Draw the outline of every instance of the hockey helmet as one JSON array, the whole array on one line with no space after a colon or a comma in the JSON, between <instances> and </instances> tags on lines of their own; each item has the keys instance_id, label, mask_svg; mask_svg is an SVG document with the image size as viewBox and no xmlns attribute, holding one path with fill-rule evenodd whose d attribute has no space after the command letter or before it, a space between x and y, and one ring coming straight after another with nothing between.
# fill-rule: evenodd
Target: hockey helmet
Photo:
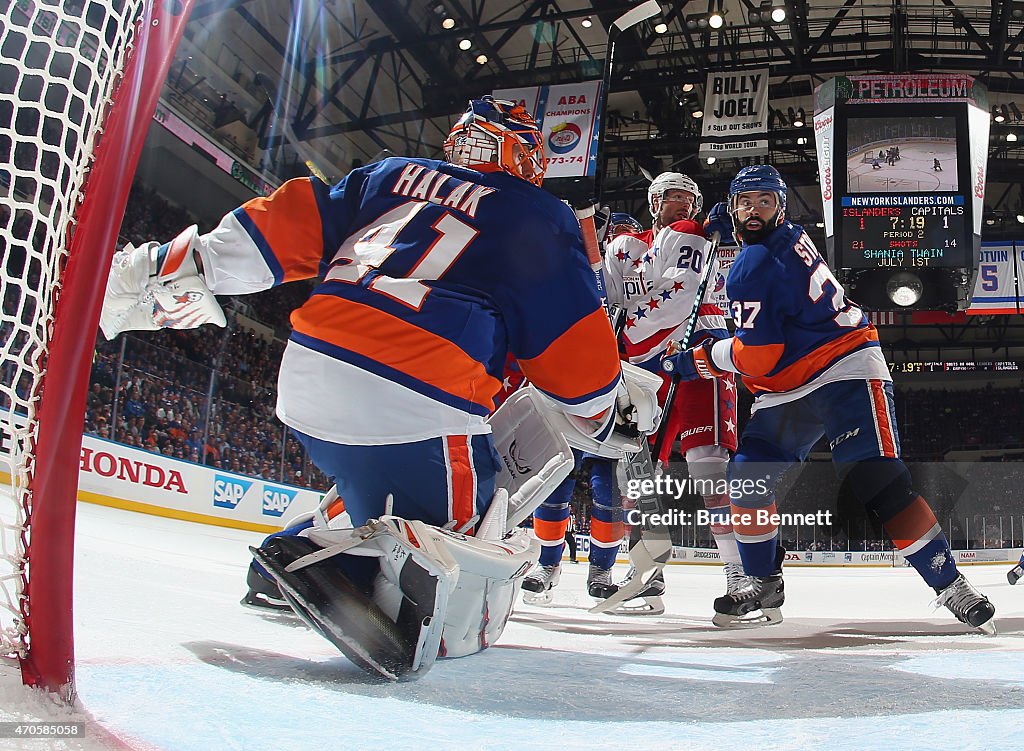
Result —
<instances>
[{"instance_id":1,"label":"hockey helmet","mask_svg":"<svg viewBox=\"0 0 1024 751\"><path fill-rule=\"evenodd\" d=\"M685 174L673 172L664 172L655 177L648 189L648 205L652 217L658 217L664 194L670 190L681 190L691 193L694 197L691 218L701 212L703 201L703 197L695 181Z\"/></svg>"},{"instance_id":2,"label":"hockey helmet","mask_svg":"<svg viewBox=\"0 0 1024 751\"><path fill-rule=\"evenodd\" d=\"M628 213L614 212L610 215L609 228L609 238L612 239L625 232L636 233L643 233L643 227L638 220Z\"/></svg>"},{"instance_id":3,"label":"hockey helmet","mask_svg":"<svg viewBox=\"0 0 1024 751\"><path fill-rule=\"evenodd\" d=\"M511 101L495 99L488 95L469 102L469 107L453 127L443 145L445 157L449 162L483 172L503 171L539 186L542 182L547 165L542 134L535 120L524 107Z\"/></svg>"},{"instance_id":4,"label":"hockey helmet","mask_svg":"<svg viewBox=\"0 0 1024 751\"><path fill-rule=\"evenodd\" d=\"M785 212L786 206L787 186L780 174L772 165L752 165L741 169L729 184L729 200L730 210L734 209L736 196L741 193L748 192L772 192L777 194L780 208L780 215Z\"/></svg>"}]
</instances>

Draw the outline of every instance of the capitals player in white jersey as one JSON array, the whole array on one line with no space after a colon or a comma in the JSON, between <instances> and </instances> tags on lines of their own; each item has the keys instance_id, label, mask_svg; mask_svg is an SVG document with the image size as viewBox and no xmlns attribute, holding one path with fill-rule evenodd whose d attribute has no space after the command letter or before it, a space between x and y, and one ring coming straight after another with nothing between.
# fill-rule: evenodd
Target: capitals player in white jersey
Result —
<instances>
[{"instance_id":1,"label":"capitals player in white jersey","mask_svg":"<svg viewBox=\"0 0 1024 751\"><path fill-rule=\"evenodd\" d=\"M653 221L652 231L622 234L610 243L605 254L605 280L609 303L625 310L621 344L628 362L657 373L669 342L683 337L711 248L701 225L694 220L701 210L703 199L697 183L682 173L666 172L655 177L648 190L648 202ZM728 592L735 591L746 584L732 528L728 521L729 498L724 489L729 454L736 449L736 386L732 373L706 382L679 383L670 415L664 417L662 430L668 431L657 462L665 466L677 438L691 478L709 492L702 494L705 505L711 513L711 529L725 569ZM727 336L724 314L715 304L699 304L693 344ZM667 376L659 398L663 401L669 382ZM709 273L717 274L717 264Z\"/></svg>"},{"instance_id":2,"label":"capitals player in white jersey","mask_svg":"<svg viewBox=\"0 0 1024 751\"><path fill-rule=\"evenodd\" d=\"M615 338L596 290L577 219L569 208L539 187L546 167L542 135L533 118L519 105L486 97L472 102L445 142L446 161L392 158L354 170L333 188L314 178L290 180L268 197L251 200L225 216L211 233L200 235L194 225L169 243L150 242L115 255L100 324L108 338L130 329L187 328L226 321L212 294L246 294L298 279L321 277L309 300L292 314L292 331L280 369L277 413L335 485L355 528L340 526L333 492L320 508L256 548L249 586L266 586L363 669L390 680L426 672L438 656L455 657L481 651L502 634L518 584L539 555L538 545L513 528L571 469L572 459L562 434L578 428L589 451L614 440L616 394L623 382ZM501 407L520 410L503 424L494 408L507 353L514 357L532 385ZM551 420L561 420L566 429L545 429Z\"/></svg>"},{"instance_id":3,"label":"capitals player in white jersey","mask_svg":"<svg viewBox=\"0 0 1024 751\"><path fill-rule=\"evenodd\" d=\"M716 379L724 373L739 373L755 397L751 418L745 427L730 473L731 485L739 491L732 505L738 543L749 584L745 589L716 599L714 624L726 627L780 622L785 593L778 550L779 521L775 503L775 482L793 465L804 460L818 439L827 437L838 474L870 512L876 515L907 562L938 595L936 603L944 605L961 621L993 633L994 606L960 574L942 529L927 501L912 488L910 473L901 459L891 377L875 329L861 309L851 302L805 231L785 218L787 186L774 166L758 165L741 169L730 183L728 204L717 204L710 213L707 227L725 239L735 232L743 244L726 284L736 326L736 336L700 344L665 360L663 367L685 379Z\"/></svg>"}]
</instances>

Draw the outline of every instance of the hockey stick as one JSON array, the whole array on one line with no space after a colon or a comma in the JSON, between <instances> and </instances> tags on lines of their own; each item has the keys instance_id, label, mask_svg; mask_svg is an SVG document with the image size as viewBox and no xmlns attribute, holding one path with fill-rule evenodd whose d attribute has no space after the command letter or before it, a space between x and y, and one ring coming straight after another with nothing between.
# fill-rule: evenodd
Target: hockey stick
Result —
<instances>
[{"instance_id":1,"label":"hockey stick","mask_svg":"<svg viewBox=\"0 0 1024 751\"><path fill-rule=\"evenodd\" d=\"M601 201L605 169L604 160L604 137L598 142L597 164L591 206L575 209L580 224L587 256L595 275L601 299L606 302L605 286L603 276L603 261L600 251L600 244L594 220L594 215L601 205ZM603 129L606 122L608 100L613 70L616 43L619 35L639 23L662 12L658 0L647 0L624 13L614 20L609 30L605 60L597 110L598 121Z\"/></svg>"},{"instance_id":2,"label":"hockey stick","mask_svg":"<svg viewBox=\"0 0 1024 751\"><path fill-rule=\"evenodd\" d=\"M699 315L699 310L703 302L717 256L720 239L719 233L715 232L711 238L711 247L707 260L704 274L699 284L687 323L683 338L678 344L682 350L689 349ZM660 456L667 434L667 418L673 405L679 379L678 374L672 374L663 407L664 424L656 439L653 453L655 460Z\"/></svg>"},{"instance_id":3,"label":"hockey stick","mask_svg":"<svg viewBox=\"0 0 1024 751\"><path fill-rule=\"evenodd\" d=\"M658 433L653 457L646 439L642 442L640 451L624 459L626 476L631 485L639 490L640 494L636 501L636 508L641 515L641 535L629 549L629 559L636 572L632 579L623 585L613 594L590 609L591 613L605 613L613 610L623 603L636 597L647 588L668 562L672 552L672 542L666 526L653 524L650 520L653 515L660 515L665 511L662 500L653 489L655 476L654 462L659 455L667 433L667 418L674 402L678 376L672 376L663 406L663 419L666 424ZM717 232L711 238L711 249L708 255L705 271L697 289L683 338L684 349L689 345L694 333L699 312L714 268L720 237ZM652 491L644 493L645 482Z\"/></svg>"}]
</instances>

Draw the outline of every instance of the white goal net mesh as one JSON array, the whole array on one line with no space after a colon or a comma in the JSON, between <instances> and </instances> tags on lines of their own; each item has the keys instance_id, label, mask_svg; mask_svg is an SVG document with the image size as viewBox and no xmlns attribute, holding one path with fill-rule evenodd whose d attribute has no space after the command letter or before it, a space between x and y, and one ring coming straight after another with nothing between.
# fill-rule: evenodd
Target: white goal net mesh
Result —
<instances>
[{"instance_id":1,"label":"white goal net mesh","mask_svg":"<svg viewBox=\"0 0 1024 751\"><path fill-rule=\"evenodd\" d=\"M0 654L24 656L29 645L24 616L30 606L23 598L30 567L26 565L26 552L31 549L33 500L28 490L29 480L37 470L33 456L38 412L56 303L64 283L62 275L92 157L113 93L130 52L144 0L7 0L0 11L0 291L2 295L0 330L0 482L10 487L0 487ZM68 429L81 430L80 418L69 419ZM95 337L95 331L81 331L82 337Z\"/></svg>"}]
</instances>

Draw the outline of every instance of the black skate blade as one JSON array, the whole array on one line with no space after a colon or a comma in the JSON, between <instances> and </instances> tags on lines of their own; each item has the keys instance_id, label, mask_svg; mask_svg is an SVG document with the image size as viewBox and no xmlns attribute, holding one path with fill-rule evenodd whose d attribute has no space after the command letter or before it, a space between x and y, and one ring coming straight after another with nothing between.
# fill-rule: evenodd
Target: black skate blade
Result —
<instances>
[{"instance_id":1,"label":"black skate blade","mask_svg":"<svg viewBox=\"0 0 1024 751\"><path fill-rule=\"evenodd\" d=\"M337 567L314 564L295 572L287 572L285 567L295 560L317 549L315 544L301 537L276 537L264 548L250 548L253 555L274 578L293 611L315 631L332 643L351 661L373 677L396 682L411 672L415 648L410 647L396 625L370 600L353 586Z\"/></svg>"},{"instance_id":2,"label":"black skate blade","mask_svg":"<svg viewBox=\"0 0 1024 751\"><path fill-rule=\"evenodd\" d=\"M1024 566L1018 565L1006 573L1007 580L1010 585L1016 585L1019 580L1024 576Z\"/></svg>"}]
</instances>

